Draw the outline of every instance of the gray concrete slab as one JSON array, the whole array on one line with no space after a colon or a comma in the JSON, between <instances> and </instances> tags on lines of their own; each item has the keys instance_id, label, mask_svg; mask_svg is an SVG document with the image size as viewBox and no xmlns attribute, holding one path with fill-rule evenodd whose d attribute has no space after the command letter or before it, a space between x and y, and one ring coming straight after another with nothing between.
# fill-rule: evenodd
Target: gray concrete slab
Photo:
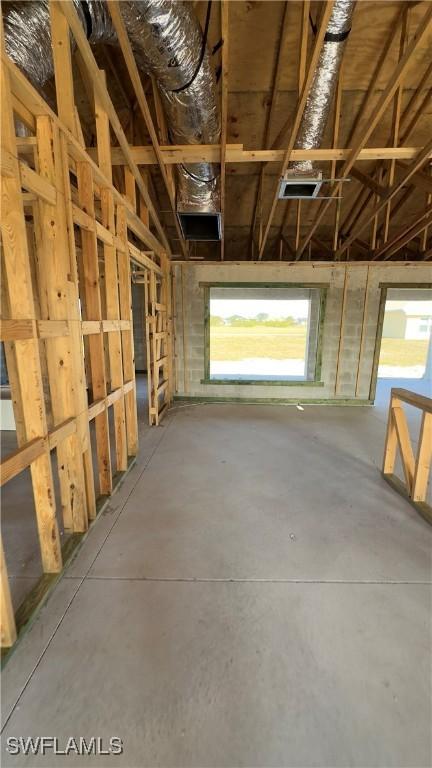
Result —
<instances>
[{"instance_id":1,"label":"gray concrete slab","mask_svg":"<svg viewBox=\"0 0 432 768\"><path fill-rule=\"evenodd\" d=\"M145 474L138 483L90 573L100 577L177 578L252 578L305 580L404 581L429 581L431 577L431 528L382 479L379 472L383 443L383 426L367 408L305 407L305 411L284 407L223 404L202 406L179 410L170 429L169 439L162 442Z\"/></svg>"},{"instance_id":2,"label":"gray concrete slab","mask_svg":"<svg viewBox=\"0 0 432 768\"><path fill-rule=\"evenodd\" d=\"M426 766L430 764L430 663L429 587L417 585L379 585L248 583L161 583L137 581L85 580L3 733L3 738L13 735L55 735L63 745L70 736L120 737L124 744L124 755L101 758L13 757L3 753L3 766L113 765L131 768L236 766Z\"/></svg>"},{"instance_id":3,"label":"gray concrete slab","mask_svg":"<svg viewBox=\"0 0 432 768\"><path fill-rule=\"evenodd\" d=\"M182 766L186 768L306 766L422 767L431 765L431 528L379 476L384 436L383 411L375 408L250 406L229 404L174 409L163 426L146 433L138 461L87 538L50 600L7 664L3 677L4 737L53 735L64 745L68 737L121 737L125 754L115 757L3 756L2 766L113 765L135 768Z\"/></svg>"},{"instance_id":4,"label":"gray concrete slab","mask_svg":"<svg viewBox=\"0 0 432 768\"><path fill-rule=\"evenodd\" d=\"M20 697L56 631L64 615L81 582L79 579L63 579L58 582L55 590L50 594L45 604L35 617L31 626L19 640L1 673L1 723L3 727Z\"/></svg>"}]
</instances>

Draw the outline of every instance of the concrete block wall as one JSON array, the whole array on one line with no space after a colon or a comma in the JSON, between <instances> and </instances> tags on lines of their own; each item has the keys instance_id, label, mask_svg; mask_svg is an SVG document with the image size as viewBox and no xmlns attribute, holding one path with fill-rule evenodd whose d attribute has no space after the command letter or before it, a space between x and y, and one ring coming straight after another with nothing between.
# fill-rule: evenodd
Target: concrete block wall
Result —
<instances>
[{"instance_id":1,"label":"concrete block wall","mask_svg":"<svg viewBox=\"0 0 432 768\"><path fill-rule=\"evenodd\" d=\"M430 265L417 263L364 263L342 264L317 262L299 263L244 263L209 264L184 263L174 266L176 293L176 317L175 322L177 395L204 398L276 399L301 401L316 400L368 402L370 390L378 325L382 284L426 284L432 282L432 270ZM204 372L204 287L199 283L215 283L219 282L248 283L327 283L328 287L323 332L321 387L311 383L299 386L287 385L274 386L263 384L203 384Z\"/></svg>"}]
</instances>

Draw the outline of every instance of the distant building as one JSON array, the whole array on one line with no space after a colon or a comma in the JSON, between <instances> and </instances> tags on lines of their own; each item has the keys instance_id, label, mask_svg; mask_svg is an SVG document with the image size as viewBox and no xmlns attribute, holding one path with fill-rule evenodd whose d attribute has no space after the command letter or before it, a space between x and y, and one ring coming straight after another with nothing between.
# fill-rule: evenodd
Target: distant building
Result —
<instances>
[{"instance_id":1,"label":"distant building","mask_svg":"<svg viewBox=\"0 0 432 768\"><path fill-rule=\"evenodd\" d=\"M410 304L416 304L416 302L404 302L404 308L398 307L390 308L386 309L384 320L382 338L388 338L414 340L429 340L432 329L432 318L431 314L419 313L421 307L415 306L411 309ZM391 302L394 306L403 302Z\"/></svg>"}]
</instances>

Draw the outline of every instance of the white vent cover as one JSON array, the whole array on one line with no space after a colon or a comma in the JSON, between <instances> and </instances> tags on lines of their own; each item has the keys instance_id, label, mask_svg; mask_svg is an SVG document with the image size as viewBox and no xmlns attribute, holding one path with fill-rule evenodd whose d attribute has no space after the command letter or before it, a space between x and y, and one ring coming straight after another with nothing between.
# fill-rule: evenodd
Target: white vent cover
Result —
<instances>
[{"instance_id":1,"label":"white vent cover","mask_svg":"<svg viewBox=\"0 0 432 768\"><path fill-rule=\"evenodd\" d=\"M280 181L278 198L283 200L294 199L312 199L317 197L323 182L321 172L302 174L298 172L294 173L287 171Z\"/></svg>"}]
</instances>

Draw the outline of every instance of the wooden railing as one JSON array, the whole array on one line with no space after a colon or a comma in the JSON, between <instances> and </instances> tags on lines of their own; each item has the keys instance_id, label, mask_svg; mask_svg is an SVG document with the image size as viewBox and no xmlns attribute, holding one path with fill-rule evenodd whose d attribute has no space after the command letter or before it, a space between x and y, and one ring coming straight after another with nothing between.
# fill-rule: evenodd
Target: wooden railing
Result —
<instances>
[{"instance_id":1,"label":"wooden railing","mask_svg":"<svg viewBox=\"0 0 432 768\"><path fill-rule=\"evenodd\" d=\"M432 455L432 399L412 392L406 389L392 388L391 393L382 475L392 487L411 502L417 511L432 524L432 507L426 502ZM416 407L422 411L422 418L416 455L413 449L405 412L403 408L403 403ZM399 448L404 477L404 482L394 474L398 448Z\"/></svg>"}]
</instances>

